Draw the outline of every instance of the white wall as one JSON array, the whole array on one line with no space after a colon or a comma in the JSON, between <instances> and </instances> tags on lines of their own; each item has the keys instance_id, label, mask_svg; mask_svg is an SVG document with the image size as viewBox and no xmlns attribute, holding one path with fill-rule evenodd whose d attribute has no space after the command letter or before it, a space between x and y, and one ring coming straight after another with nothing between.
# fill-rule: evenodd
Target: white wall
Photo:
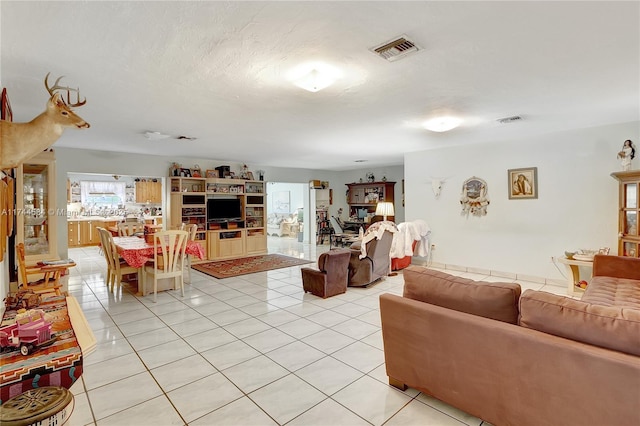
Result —
<instances>
[{"instance_id":1,"label":"white wall","mask_svg":"<svg viewBox=\"0 0 640 426\"><path fill-rule=\"evenodd\" d=\"M617 253L617 233L618 183L609 173L621 170L616 155L625 139L639 140L640 121L616 125L578 130L508 141L425 151L405 155L406 220L425 219L432 230L432 243L437 244L433 254L434 262L501 271L546 278L563 279L551 260L551 256L559 256L568 249L611 247L613 253ZM490 201L487 217L461 217L460 197L463 182L474 175L487 181ZM507 169L538 167L539 198L530 200L508 200ZM440 198L436 200L428 180L429 176L450 177L443 187ZM637 168L640 158L634 160Z\"/></svg>"}]
</instances>

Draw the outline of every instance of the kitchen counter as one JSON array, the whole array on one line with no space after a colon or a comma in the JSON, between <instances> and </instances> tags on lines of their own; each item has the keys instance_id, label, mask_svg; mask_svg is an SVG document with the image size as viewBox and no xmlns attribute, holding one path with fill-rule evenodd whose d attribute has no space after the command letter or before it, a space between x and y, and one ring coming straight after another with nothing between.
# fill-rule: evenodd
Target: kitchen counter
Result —
<instances>
[{"instance_id":1,"label":"kitchen counter","mask_svg":"<svg viewBox=\"0 0 640 426\"><path fill-rule=\"evenodd\" d=\"M101 216L68 216L67 219L69 221L91 221L114 222L122 222L124 217L120 216L109 216L105 217ZM162 218L162 216L157 216L146 215L142 218L145 220L153 220L158 218Z\"/></svg>"}]
</instances>

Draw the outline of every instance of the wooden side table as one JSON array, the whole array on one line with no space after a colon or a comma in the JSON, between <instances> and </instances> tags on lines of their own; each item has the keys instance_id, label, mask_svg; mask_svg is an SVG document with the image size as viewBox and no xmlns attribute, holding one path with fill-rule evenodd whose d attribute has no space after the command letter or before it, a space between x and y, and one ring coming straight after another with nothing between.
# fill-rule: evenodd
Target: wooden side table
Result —
<instances>
[{"instance_id":1,"label":"wooden side table","mask_svg":"<svg viewBox=\"0 0 640 426\"><path fill-rule=\"evenodd\" d=\"M567 292L569 296L573 296L581 293L585 291L575 285L575 284L581 281L580 272L580 267L585 267L590 269L591 271L589 278L593 277L592 276L593 261L587 261L571 259L567 259L566 257L557 257L556 260L566 266L568 275L567 278Z\"/></svg>"}]
</instances>

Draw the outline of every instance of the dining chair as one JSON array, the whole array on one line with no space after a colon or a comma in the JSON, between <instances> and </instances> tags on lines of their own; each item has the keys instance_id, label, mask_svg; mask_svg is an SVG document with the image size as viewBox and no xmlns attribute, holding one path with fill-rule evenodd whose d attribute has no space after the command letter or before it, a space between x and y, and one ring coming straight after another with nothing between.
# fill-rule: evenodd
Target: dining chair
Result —
<instances>
[{"instance_id":1,"label":"dining chair","mask_svg":"<svg viewBox=\"0 0 640 426\"><path fill-rule=\"evenodd\" d=\"M153 265L147 265L143 268L145 275L153 275L154 291L153 303L157 302L158 279L170 278L174 278L174 289L176 288L176 284L179 283L182 295L184 298L184 261L187 242L189 235L188 231L178 230L168 230L153 234L154 254ZM145 277L143 283L150 282ZM143 289L143 295L147 290Z\"/></svg>"},{"instance_id":2,"label":"dining chair","mask_svg":"<svg viewBox=\"0 0 640 426\"><path fill-rule=\"evenodd\" d=\"M123 275L138 273L138 269L128 265L119 255L111 234L107 229L98 227L102 246L105 254L105 258L107 262L107 285L110 291L113 292L115 286L121 287Z\"/></svg>"},{"instance_id":3,"label":"dining chair","mask_svg":"<svg viewBox=\"0 0 640 426\"><path fill-rule=\"evenodd\" d=\"M118 236L132 236L137 233L144 233L144 225L138 222L122 222L118 224Z\"/></svg>"},{"instance_id":4,"label":"dining chair","mask_svg":"<svg viewBox=\"0 0 640 426\"><path fill-rule=\"evenodd\" d=\"M76 265L72 261L68 261L58 264L42 264L41 262L37 264L27 264L25 256L25 248L23 243L20 243L16 246L17 250L18 266L21 282L19 285L19 290L32 290L36 293L54 293L57 295L61 295L62 284L59 282L63 272ZM34 276L42 276L42 278L34 282L29 282L29 275Z\"/></svg>"},{"instance_id":5,"label":"dining chair","mask_svg":"<svg viewBox=\"0 0 640 426\"><path fill-rule=\"evenodd\" d=\"M195 241L196 234L197 230L197 224L189 224L187 225L186 225L184 230L188 232L188 241ZM191 284L191 272L190 274L191 266L191 255L186 255L185 264L185 265L187 272L188 278L187 282Z\"/></svg>"}]
</instances>

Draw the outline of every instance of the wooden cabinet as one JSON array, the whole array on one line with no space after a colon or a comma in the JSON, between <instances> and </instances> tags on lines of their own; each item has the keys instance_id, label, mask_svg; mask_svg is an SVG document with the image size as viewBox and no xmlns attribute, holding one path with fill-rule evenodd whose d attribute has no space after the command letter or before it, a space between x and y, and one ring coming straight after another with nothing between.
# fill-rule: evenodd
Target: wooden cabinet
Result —
<instances>
[{"instance_id":1,"label":"wooden cabinet","mask_svg":"<svg viewBox=\"0 0 640 426\"><path fill-rule=\"evenodd\" d=\"M266 210L266 201L265 182L261 181L245 181L244 208L244 216L246 231L246 241L245 246L247 255L267 254Z\"/></svg>"},{"instance_id":2,"label":"wooden cabinet","mask_svg":"<svg viewBox=\"0 0 640 426\"><path fill-rule=\"evenodd\" d=\"M369 213L374 213L376 206L379 201L394 202L394 192L395 182L380 182L358 183L346 184L348 188L348 192L347 201L350 207L349 216L358 216L358 210L365 210Z\"/></svg>"},{"instance_id":3,"label":"wooden cabinet","mask_svg":"<svg viewBox=\"0 0 640 426\"><path fill-rule=\"evenodd\" d=\"M245 237L246 235L245 230L239 230L235 231L208 231L208 246L209 258L218 260L241 257L245 255Z\"/></svg>"},{"instance_id":4,"label":"wooden cabinet","mask_svg":"<svg viewBox=\"0 0 640 426\"><path fill-rule=\"evenodd\" d=\"M80 246L80 221L76 220L70 220L67 222L68 226L68 247L75 247Z\"/></svg>"},{"instance_id":5,"label":"wooden cabinet","mask_svg":"<svg viewBox=\"0 0 640 426\"><path fill-rule=\"evenodd\" d=\"M205 182L205 178L170 178L170 186L171 190L170 201L170 225L171 229L178 229L182 223L198 225L195 240L206 240L206 205Z\"/></svg>"},{"instance_id":6,"label":"wooden cabinet","mask_svg":"<svg viewBox=\"0 0 640 426\"><path fill-rule=\"evenodd\" d=\"M116 221L86 220L67 220L68 243L68 247L91 246L95 246L100 244L100 240L99 233L97 229L99 227L107 228L116 224Z\"/></svg>"},{"instance_id":7,"label":"wooden cabinet","mask_svg":"<svg viewBox=\"0 0 640 426\"><path fill-rule=\"evenodd\" d=\"M195 223L199 226L196 239L203 242L209 260L227 259L267 253L266 212L266 201L265 182L235 179L170 177L171 196L170 221L172 229L183 223ZM225 210L235 217L226 219ZM230 200L234 203L225 203Z\"/></svg>"},{"instance_id":8,"label":"wooden cabinet","mask_svg":"<svg viewBox=\"0 0 640 426\"><path fill-rule=\"evenodd\" d=\"M79 226L80 232L80 245L84 246L86 245L90 245L91 243L91 221L85 221L79 221L80 227Z\"/></svg>"},{"instance_id":9,"label":"wooden cabinet","mask_svg":"<svg viewBox=\"0 0 640 426\"><path fill-rule=\"evenodd\" d=\"M55 156L53 150L40 153L26 161L17 168L16 189L16 211L22 213L16 215L16 243L24 243L25 249L25 257L28 263L40 260L57 258L57 217L63 209L56 209L56 189Z\"/></svg>"},{"instance_id":10,"label":"wooden cabinet","mask_svg":"<svg viewBox=\"0 0 640 426\"><path fill-rule=\"evenodd\" d=\"M619 224L618 235L618 256L640 257L640 233L638 225L638 219L640 215L640 170L627 171L612 173L612 176L619 181L619 211L618 220Z\"/></svg>"},{"instance_id":11,"label":"wooden cabinet","mask_svg":"<svg viewBox=\"0 0 640 426\"><path fill-rule=\"evenodd\" d=\"M146 181L144 182L136 182L135 185L136 203L151 203L158 204L162 203L162 186L161 182Z\"/></svg>"}]
</instances>

